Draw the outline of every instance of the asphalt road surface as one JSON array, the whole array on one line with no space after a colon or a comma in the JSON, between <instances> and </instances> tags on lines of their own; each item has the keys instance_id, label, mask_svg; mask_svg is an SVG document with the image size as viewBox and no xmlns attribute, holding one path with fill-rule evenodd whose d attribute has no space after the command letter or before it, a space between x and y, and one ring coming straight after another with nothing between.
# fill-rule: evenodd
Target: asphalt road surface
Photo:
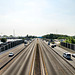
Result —
<instances>
[{"instance_id":1,"label":"asphalt road surface","mask_svg":"<svg viewBox=\"0 0 75 75\"><path fill-rule=\"evenodd\" d=\"M30 73L31 69L31 64L32 66L35 62L35 65L34 65L32 70L37 72L34 73L36 74L33 73L32 75L75 75L75 69L73 68L74 66L75 68L74 64L73 67L64 60L63 58L58 55L55 51L44 42L40 39L36 39L32 42L30 43L32 44L30 44L16 57L11 61L10 61L8 65L10 66L5 66L1 71L0 69L0 74L3 75L31 75ZM5 62L10 59L8 56L9 51L8 53L7 51L7 53L1 54L0 59L1 63L0 66L2 66ZM19 51L23 48L24 48L24 45L20 46L22 47L17 47L19 48L15 49L14 54L15 52L15 56L18 52ZM36 73L40 70L36 71L36 66L37 66L39 70L40 68L41 73L37 74L39 73ZM32 60L34 60L33 57L34 54L35 60L33 64L32 65ZM35 53L39 56L37 56L33 53ZM39 63L39 64L38 63L36 64L36 62L40 62ZM37 45L38 42L38 47L36 47ZM36 65L38 64L39 66L39 67ZM3 61L3 64L2 63ZM40 63L41 62L43 63Z\"/></svg>"},{"instance_id":2,"label":"asphalt road surface","mask_svg":"<svg viewBox=\"0 0 75 75\"><path fill-rule=\"evenodd\" d=\"M75 69L74 69L64 60L58 55L45 43L41 40L39 40L40 45L43 56L46 67L48 74L49 75L75 75ZM75 67L75 66L74 65L74 67Z\"/></svg>"},{"instance_id":3,"label":"asphalt road surface","mask_svg":"<svg viewBox=\"0 0 75 75\"><path fill-rule=\"evenodd\" d=\"M3 68L6 70L0 74L5 75L29 75L30 68L33 54L35 45L36 45L36 40L32 42L28 47L24 49L22 53L19 55L18 56L14 62L7 68Z\"/></svg>"}]
</instances>

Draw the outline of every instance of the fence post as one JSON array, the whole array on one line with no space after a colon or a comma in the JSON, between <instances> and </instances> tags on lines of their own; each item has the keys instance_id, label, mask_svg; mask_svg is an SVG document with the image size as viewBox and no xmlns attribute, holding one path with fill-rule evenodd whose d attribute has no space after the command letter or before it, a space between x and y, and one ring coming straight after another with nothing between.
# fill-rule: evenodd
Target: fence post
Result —
<instances>
[{"instance_id":1,"label":"fence post","mask_svg":"<svg viewBox=\"0 0 75 75\"><path fill-rule=\"evenodd\" d=\"M75 43L74 45L74 51L75 49Z\"/></svg>"},{"instance_id":2,"label":"fence post","mask_svg":"<svg viewBox=\"0 0 75 75\"><path fill-rule=\"evenodd\" d=\"M3 46L4 48L4 52L5 50L5 46Z\"/></svg>"},{"instance_id":3,"label":"fence post","mask_svg":"<svg viewBox=\"0 0 75 75\"><path fill-rule=\"evenodd\" d=\"M68 47L68 42L67 44L67 49Z\"/></svg>"},{"instance_id":4,"label":"fence post","mask_svg":"<svg viewBox=\"0 0 75 75\"><path fill-rule=\"evenodd\" d=\"M1 46L0 48L0 53L1 51Z\"/></svg>"}]
</instances>

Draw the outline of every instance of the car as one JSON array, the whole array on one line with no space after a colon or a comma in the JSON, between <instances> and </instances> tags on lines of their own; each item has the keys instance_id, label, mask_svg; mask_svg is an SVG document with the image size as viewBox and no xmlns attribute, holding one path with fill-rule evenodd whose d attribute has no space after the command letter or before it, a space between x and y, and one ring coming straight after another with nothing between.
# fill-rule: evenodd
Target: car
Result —
<instances>
[{"instance_id":1,"label":"car","mask_svg":"<svg viewBox=\"0 0 75 75\"><path fill-rule=\"evenodd\" d=\"M72 57L75 57L75 54L72 54Z\"/></svg>"},{"instance_id":2,"label":"car","mask_svg":"<svg viewBox=\"0 0 75 75\"><path fill-rule=\"evenodd\" d=\"M24 40L24 44L27 44L29 42L26 40Z\"/></svg>"},{"instance_id":3,"label":"car","mask_svg":"<svg viewBox=\"0 0 75 75\"><path fill-rule=\"evenodd\" d=\"M32 41L29 41L30 44Z\"/></svg>"},{"instance_id":4,"label":"car","mask_svg":"<svg viewBox=\"0 0 75 75\"><path fill-rule=\"evenodd\" d=\"M50 42L48 42L48 45L50 45Z\"/></svg>"},{"instance_id":5,"label":"car","mask_svg":"<svg viewBox=\"0 0 75 75\"><path fill-rule=\"evenodd\" d=\"M64 54L63 52L63 57L65 57L67 59L71 59L71 54L67 52L65 52Z\"/></svg>"},{"instance_id":6,"label":"car","mask_svg":"<svg viewBox=\"0 0 75 75\"><path fill-rule=\"evenodd\" d=\"M53 45L50 47L54 48L56 46Z\"/></svg>"},{"instance_id":7,"label":"car","mask_svg":"<svg viewBox=\"0 0 75 75\"><path fill-rule=\"evenodd\" d=\"M15 54L12 52L11 52L9 53L9 57L11 57Z\"/></svg>"},{"instance_id":8,"label":"car","mask_svg":"<svg viewBox=\"0 0 75 75\"><path fill-rule=\"evenodd\" d=\"M54 44L54 47L56 47L56 44Z\"/></svg>"},{"instance_id":9,"label":"car","mask_svg":"<svg viewBox=\"0 0 75 75\"><path fill-rule=\"evenodd\" d=\"M24 46L27 46L27 44L24 44Z\"/></svg>"}]
</instances>

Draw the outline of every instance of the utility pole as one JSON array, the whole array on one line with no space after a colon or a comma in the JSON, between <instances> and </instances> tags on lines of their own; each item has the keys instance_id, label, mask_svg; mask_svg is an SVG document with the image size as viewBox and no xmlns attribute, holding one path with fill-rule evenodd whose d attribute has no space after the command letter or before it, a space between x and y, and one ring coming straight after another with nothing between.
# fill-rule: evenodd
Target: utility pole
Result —
<instances>
[{"instance_id":1,"label":"utility pole","mask_svg":"<svg viewBox=\"0 0 75 75\"><path fill-rule=\"evenodd\" d=\"M15 38L15 29L13 29L13 35Z\"/></svg>"},{"instance_id":2,"label":"utility pole","mask_svg":"<svg viewBox=\"0 0 75 75\"><path fill-rule=\"evenodd\" d=\"M2 35L4 33L1 33L1 37Z\"/></svg>"},{"instance_id":3,"label":"utility pole","mask_svg":"<svg viewBox=\"0 0 75 75\"><path fill-rule=\"evenodd\" d=\"M56 35L58 31L56 28Z\"/></svg>"}]
</instances>

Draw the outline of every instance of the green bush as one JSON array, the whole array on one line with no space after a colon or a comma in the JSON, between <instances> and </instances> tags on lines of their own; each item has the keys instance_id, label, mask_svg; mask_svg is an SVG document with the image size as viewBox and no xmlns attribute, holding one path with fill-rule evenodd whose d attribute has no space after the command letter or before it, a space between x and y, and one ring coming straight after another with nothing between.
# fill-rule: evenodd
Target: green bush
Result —
<instances>
[{"instance_id":1,"label":"green bush","mask_svg":"<svg viewBox=\"0 0 75 75\"><path fill-rule=\"evenodd\" d=\"M68 43L70 43L75 44L75 39L71 38L73 37L68 37L70 38L67 38L65 42Z\"/></svg>"}]
</instances>

